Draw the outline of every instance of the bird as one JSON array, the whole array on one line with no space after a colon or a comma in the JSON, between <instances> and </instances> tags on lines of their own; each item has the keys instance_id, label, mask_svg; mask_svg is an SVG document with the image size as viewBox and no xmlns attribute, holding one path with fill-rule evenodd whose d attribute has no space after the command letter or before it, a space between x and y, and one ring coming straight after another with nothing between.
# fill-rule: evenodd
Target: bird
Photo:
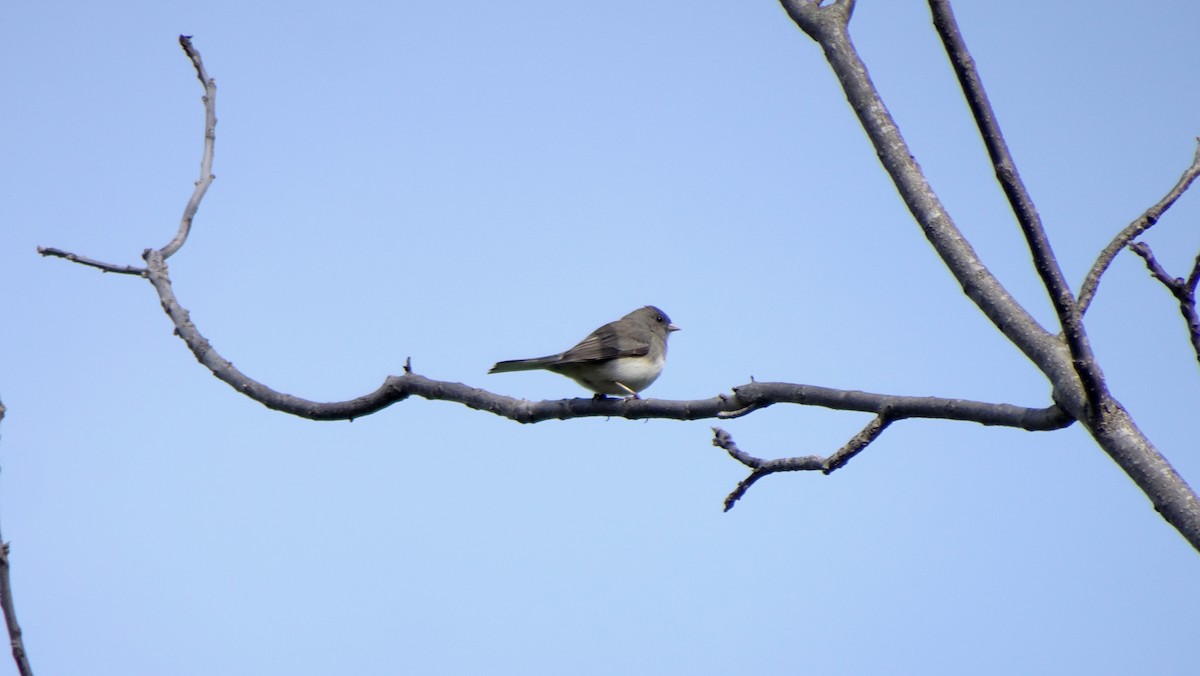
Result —
<instances>
[{"instance_id":1,"label":"bird","mask_svg":"<svg viewBox=\"0 0 1200 676\"><path fill-rule=\"evenodd\" d=\"M680 329L674 325L663 311L653 306L645 306L598 328L577 344L565 352L538 358L500 361L489 370L488 374L543 369L566 376L595 393L597 400L609 395L639 399L639 393L651 385L663 371L669 334Z\"/></svg>"}]
</instances>

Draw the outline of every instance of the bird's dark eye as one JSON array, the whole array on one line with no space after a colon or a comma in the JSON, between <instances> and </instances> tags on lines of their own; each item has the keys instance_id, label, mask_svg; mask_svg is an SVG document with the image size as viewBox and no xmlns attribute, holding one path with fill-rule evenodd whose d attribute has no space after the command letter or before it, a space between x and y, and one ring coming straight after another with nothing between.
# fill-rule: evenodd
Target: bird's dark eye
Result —
<instances>
[{"instance_id":1,"label":"bird's dark eye","mask_svg":"<svg viewBox=\"0 0 1200 676\"><path fill-rule=\"evenodd\" d=\"M660 315L658 316L656 316L656 320L658 323L662 323L664 320L664 318Z\"/></svg>"}]
</instances>

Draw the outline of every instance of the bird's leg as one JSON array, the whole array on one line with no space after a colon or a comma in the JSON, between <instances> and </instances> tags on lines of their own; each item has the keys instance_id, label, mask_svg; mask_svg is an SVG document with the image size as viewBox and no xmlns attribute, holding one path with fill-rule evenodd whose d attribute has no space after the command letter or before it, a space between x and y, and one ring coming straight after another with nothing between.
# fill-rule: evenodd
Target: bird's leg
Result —
<instances>
[{"instance_id":1,"label":"bird's leg","mask_svg":"<svg viewBox=\"0 0 1200 676\"><path fill-rule=\"evenodd\" d=\"M634 399L640 399L640 397L637 392L636 392L622 383L620 382L614 381L614 384L629 393L630 397Z\"/></svg>"}]
</instances>

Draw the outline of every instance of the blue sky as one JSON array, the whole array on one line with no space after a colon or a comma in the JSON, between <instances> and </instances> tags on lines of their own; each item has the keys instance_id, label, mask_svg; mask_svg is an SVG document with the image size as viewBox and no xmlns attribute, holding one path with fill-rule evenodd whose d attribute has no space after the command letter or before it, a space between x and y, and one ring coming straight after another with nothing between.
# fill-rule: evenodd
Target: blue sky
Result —
<instances>
[{"instance_id":1,"label":"blue sky","mask_svg":"<svg viewBox=\"0 0 1200 676\"><path fill-rule=\"evenodd\" d=\"M0 75L6 89L0 150L0 395L10 411L0 427L0 515L27 645L38 673L243 674L1185 673L1194 668L1198 556L1079 428L1039 434L936 421L903 421L837 474L769 476L727 515L720 507L744 469L710 444L709 422L580 420L523 426L445 402L409 401L352 423L316 423L270 412L209 376L174 336L148 283L36 256L40 244L130 265L171 238L197 173L202 137L201 89L175 38L190 33L218 84L216 177L187 246L170 261L176 293L213 345L248 374L282 391L326 401L370 392L410 356L418 373L534 400L587 395L571 381L548 373L485 375L493 361L557 352L637 306L657 304L679 325L665 373L644 396L701 399L755 379L1045 406L1049 385L968 303L902 208L818 50L773 3L217 3L16 3L3 10ZM1066 273L1077 287L1100 248L1171 186L1191 158L1200 125L1195 3L1059 2L1012 10L992 3L959 3L955 12ZM931 183L994 273L1046 324L1052 316L922 4L861 1L850 32ZM1087 326L1115 394L1184 477L1200 483L1193 419L1200 382L1173 300L1124 252L1103 282ZM780 406L724 424L745 451L765 457L831 453L867 421L864 415ZM1147 238L1169 270L1182 276L1200 248L1200 197L1188 194Z\"/></svg>"}]
</instances>

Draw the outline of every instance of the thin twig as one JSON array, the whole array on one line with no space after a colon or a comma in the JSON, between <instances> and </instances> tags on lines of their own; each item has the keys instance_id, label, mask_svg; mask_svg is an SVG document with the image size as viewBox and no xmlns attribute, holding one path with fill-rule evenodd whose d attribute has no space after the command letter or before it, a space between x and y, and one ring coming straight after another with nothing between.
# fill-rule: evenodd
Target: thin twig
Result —
<instances>
[{"instance_id":1,"label":"thin twig","mask_svg":"<svg viewBox=\"0 0 1200 676\"><path fill-rule=\"evenodd\" d=\"M215 178L212 173L215 139L215 128L217 121L215 113L216 83L207 73L198 50L194 47L189 36L180 35L179 43L193 64L200 81L206 92L202 99L205 107L205 138L199 179L195 182L195 189L184 210L178 231L173 239L159 251L163 259L167 259L183 246L190 231L194 217L207 190Z\"/></svg>"},{"instance_id":2,"label":"thin twig","mask_svg":"<svg viewBox=\"0 0 1200 676\"><path fill-rule=\"evenodd\" d=\"M1165 286L1177 300L1182 314L1188 327L1189 334L1198 362L1200 362L1200 315L1197 311L1196 302L1197 283L1200 279L1200 254L1196 258L1192 270L1187 279L1172 277L1155 257L1148 244L1144 242L1135 242L1128 247L1143 259L1152 276Z\"/></svg>"},{"instance_id":3,"label":"thin twig","mask_svg":"<svg viewBox=\"0 0 1200 676\"><path fill-rule=\"evenodd\" d=\"M1198 361L1200 361L1200 315L1197 311L1196 302L1196 296L1197 286L1200 281L1200 254L1198 254L1194 262L1192 271L1185 283L1187 293L1188 303L1181 302L1181 311L1186 321L1193 346Z\"/></svg>"},{"instance_id":4,"label":"thin twig","mask_svg":"<svg viewBox=\"0 0 1200 676\"><path fill-rule=\"evenodd\" d=\"M728 512L759 479L774 473L798 471L820 471L827 475L841 468L877 438L895 419L889 410L878 415L836 452L826 457L813 455L767 460L752 456L739 449L729 433L720 428L713 427L713 445L724 449L732 457L752 470L748 476L740 482L724 501L724 511Z\"/></svg>"},{"instance_id":5,"label":"thin twig","mask_svg":"<svg viewBox=\"0 0 1200 676\"><path fill-rule=\"evenodd\" d=\"M1036 208L1019 174L975 65L959 29L948 0L929 0L934 25L942 41L993 164L996 176L1007 198L1025 237L1037 271L1053 304L1069 348L1075 370L1083 386L1090 408L1097 411L1105 388L1102 373L1097 365L1081 321L1081 315L1069 286L1055 256Z\"/></svg>"},{"instance_id":6,"label":"thin twig","mask_svg":"<svg viewBox=\"0 0 1200 676\"><path fill-rule=\"evenodd\" d=\"M873 441L893 422L898 419L890 409L880 413L844 446L836 452L827 458L824 473L827 475L847 464L850 460L863 450Z\"/></svg>"},{"instance_id":7,"label":"thin twig","mask_svg":"<svg viewBox=\"0 0 1200 676\"><path fill-rule=\"evenodd\" d=\"M1186 283L1191 292L1195 293L1198 283L1200 283L1200 253L1198 253L1194 261L1192 270L1190 273Z\"/></svg>"},{"instance_id":8,"label":"thin twig","mask_svg":"<svg viewBox=\"0 0 1200 676\"><path fill-rule=\"evenodd\" d=\"M1138 242L1130 245L1130 249L1144 259L1146 266L1153 276L1164 285L1178 298L1185 285L1185 280L1172 277L1159 262L1151 250L1148 244L1144 242Z\"/></svg>"},{"instance_id":9,"label":"thin twig","mask_svg":"<svg viewBox=\"0 0 1200 676\"><path fill-rule=\"evenodd\" d=\"M83 265L97 268L105 272L142 276L146 275L146 269L142 267L115 265L51 247L42 247L38 246L37 251L40 255L48 257L59 257Z\"/></svg>"},{"instance_id":10,"label":"thin twig","mask_svg":"<svg viewBox=\"0 0 1200 676\"><path fill-rule=\"evenodd\" d=\"M17 620L10 577L10 567L8 558L9 550L9 544L0 536L0 606L3 610L13 657L21 676L32 676L33 672L23 642L22 631ZM5 406L0 401L0 421L2 421L6 412Z\"/></svg>"},{"instance_id":11,"label":"thin twig","mask_svg":"<svg viewBox=\"0 0 1200 676\"><path fill-rule=\"evenodd\" d=\"M1085 312L1093 300L1102 276L1118 253L1131 242L1158 222L1164 213L1181 197L1200 174L1200 138L1197 138L1197 148L1193 156L1191 164L1186 168L1174 186L1157 202L1122 230L1102 251L1086 276L1082 285L1078 302L1080 315Z\"/></svg>"},{"instance_id":12,"label":"thin twig","mask_svg":"<svg viewBox=\"0 0 1200 676\"><path fill-rule=\"evenodd\" d=\"M212 172L214 154L216 117L215 112L216 83L208 74L198 51L191 42L190 36L179 35L179 42L192 64L205 91L202 101L205 108L205 124L204 145L199 179L195 183L194 190L185 207L178 230L172 240L158 251L164 261L179 250L186 241L199 206L209 187L215 178ZM145 268L118 265L99 261L51 247L38 247L38 253L44 256L59 257L108 272L146 276L147 272Z\"/></svg>"}]
</instances>

